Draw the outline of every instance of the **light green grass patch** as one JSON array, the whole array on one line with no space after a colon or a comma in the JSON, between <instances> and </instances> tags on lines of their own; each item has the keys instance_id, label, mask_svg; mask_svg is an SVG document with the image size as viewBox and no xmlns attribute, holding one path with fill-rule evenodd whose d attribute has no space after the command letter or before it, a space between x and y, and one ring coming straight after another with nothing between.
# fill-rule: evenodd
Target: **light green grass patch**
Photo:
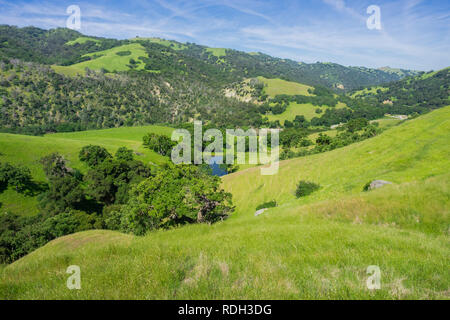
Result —
<instances>
[{"instance_id":1,"label":"light green grass patch","mask_svg":"<svg viewBox=\"0 0 450 320\"><path fill-rule=\"evenodd\" d=\"M76 39L71 41L69 41L65 44L68 45L83 44L89 41L92 41L97 43L100 42L99 40L91 37L80 37Z\"/></svg>"},{"instance_id":2,"label":"light green grass patch","mask_svg":"<svg viewBox=\"0 0 450 320\"><path fill-rule=\"evenodd\" d=\"M365 88L361 90L359 90L353 93L353 94L350 96L354 98L359 95L372 94L376 94L378 90L381 90L383 92L387 91L389 89L384 87L378 86L374 86L376 87L372 87L369 89L370 88Z\"/></svg>"},{"instance_id":3,"label":"light green grass patch","mask_svg":"<svg viewBox=\"0 0 450 320\"><path fill-rule=\"evenodd\" d=\"M187 49L187 47L185 44L176 42L174 41L157 38L145 38L138 37L134 38L131 38L130 41L148 41L154 43L155 43L169 47L176 51L181 50Z\"/></svg>"},{"instance_id":4,"label":"light green grass patch","mask_svg":"<svg viewBox=\"0 0 450 320\"><path fill-rule=\"evenodd\" d=\"M321 117L326 110L332 107L325 106L319 107L320 106L315 106L309 103L305 104L299 104L295 102L291 102L288 106L286 110L282 114L274 115L267 115L269 121L274 121L279 120L282 125L285 120L293 121L297 115L304 115L305 119L309 121L315 117ZM344 103L338 103L335 108L348 108ZM316 109L321 109L323 113L316 113Z\"/></svg>"},{"instance_id":5,"label":"light green grass patch","mask_svg":"<svg viewBox=\"0 0 450 320\"><path fill-rule=\"evenodd\" d=\"M206 51L211 53L215 56L220 58L226 56L226 49L224 48L206 48Z\"/></svg>"},{"instance_id":6,"label":"light green grass patch","mask_svg":"<svg viewBox=\"0 0 450 320\"><path fill-rule=\"evenodd\" d=\"M66 67L53 67L56 72L60 72L67 75L84 74L86 68L93 70L107 69L109 72L122 71L126 71L130 70L129 63L130 59L141 62L137 65L136 70L144 70L145 64L138 57L148 57L144 47L138 43L134 43L116 47L106 50L83 55L88 57L99 56L95 59L79 63ZM122 51L130 51L131 55L123 56L115 54Z\"/></svg>"},{"instance_id":7,"label":"light green grass patch","mask_svg":"<svg viewBox=\"0 0 450 320\"><path fill-rule=\"evenodd\" d=\"M301 95L310 96L313 95L309 93L308 90L309 89L313 90L314 88L310 86L299 83L284 80L280 79L268 79L261 76L257 78L266 85L267 85L264 89L264 93L273 98L277 95L285 94L288 95Z\"/></svg>"}]
</instances>

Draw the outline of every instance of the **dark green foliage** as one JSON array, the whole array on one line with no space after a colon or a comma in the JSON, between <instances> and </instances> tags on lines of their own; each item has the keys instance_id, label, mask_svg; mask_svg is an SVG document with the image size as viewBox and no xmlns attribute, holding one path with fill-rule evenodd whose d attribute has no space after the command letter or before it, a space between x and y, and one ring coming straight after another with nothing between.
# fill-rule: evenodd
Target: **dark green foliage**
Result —
<instances>
[{"instance_id":1,"label":"dark green foliage","mask_svg":"<svg viewBox=\"0 0 450 320\"><path fill-rule=\"evenodd\" d=\"M67 208L74 209L81 209L86 200L84 191L79 180L78 180L71 175L66 175L68 176L50 178L50 181L48 190L40 196L40 205L43 210L52 214L57 214L63 211Z\"/></svg>"},{"instance_id":2,"label":"dark green foliage","mask_svg":"<svg viewBox=\"0 0 450 320\"><path fill-rule=\"evenodd\" d=\"M385 113L409 115L416 114L422 114L434 109L443 107L450 104L449 94L450 84L450 69L446 68L428 77L409 77L399 81L382 85L383 90L378 89L376 93L359 94L355 97L362 98L365 103L369 103L377 105L383 109Z\"/></svg>"},{"instance_id":3,"label":"dark green foliage","mask_svg":"<svg viewBox=\"0 0 450 320\"><path fill-rule=\"evenodd\" d=\"M103 222L106 229L113 230L120 230L122 222L121 223L122 216L121 211L120 213L122 206L120 205L111 205L109 206L104 206L102 214L103 218Z\"/></svg>"},{"instance_id":4,"label":"dark green foliage","mask_svg":"<svg viewBox=\"0 0 450 320\"><path fill-rule=\"evenodd\" d=\"M23 184L35 192L40 192L39 199L41 211L36 217L24 218L7 212L0 216L0 262L8 263L13 261L57 237L84 230L104 228L117 229L120 222L120 217L117 212L120 211L121 205L127 203L131 186L151 176L151 169L139 161L133 160L129 149L120 148L115 159L110 156L105 157L105 151L95 146L88 146L83 150L87 150L86 161L94 159L95 164L84 178L80 171L68 167L63 157L55 153L40 159L48 180L48 186L45 190L31 181L29 170L0 163L0 184L11 184L21 189Z\"/></svg>"},{"instance_id":5,"label":"dark green foliage","mask_svg":"<svg viewBox=\"0 0 450 320\"><path fill-rule=\"evenodd\" d=\"M370 186L372 182L373 181L370 181L368 182L364 185L363 190L365 192L369 191Z\"/></svg>"},{"instance_id":6,"label":"dark green foliage","mask_svg":"<svg viewBox=\"0 0 450 320\"><path fill-rule=\"evenodd\" d=\"M339 100L332 95L316 96L294 95L288 95L284 94L282 95L278 95L271 99L269 99L269 103L275 103L288 105L291 101L299 104L311 104L315 106L326 106L335 107L338 101Z\"/></svg>"},{"instance_id":7,"label":"dark green foliage","mask_svg":"<svg viewBox=\"0 0 450 320\"><path fill-rule=\"evenodd\" d=\"M277 202L274 200L258 205L256 208L256 212L257 211L261 209L265 209L272 208L277 206Z\"/></svg>"},{"instance_id":8,"label":"dark green foliage","mask_svg":"<svg viewBox=\"0 0 450 320\"><path fill-rule=\"evenodd\" d=\"M55 73L50 67L13 60L0 61L0 68L6 72L0 72L0 91L2 98L0 124L0 131L25 134L40 135L50 132L64 132L81 130L162 123L182 123L198 118L217 127L252 125L258 126L262 123L262 119L255 105L224 97L220 87L212 81L206 81L200 74L189 73L189 76L177 73L165 74L157 74L140 71L124 73L119 77L112 77L99 72L88 71L85 77L68 77ZM25 110L20 116L15 112L19 107Z\"/></svg>"},{"instance_id":9,"label":"dark green foliage","mask_svg":"<svg viewBox=\"0 0 450 320\"><path fill-rule=\"evenodd\" d=\"M288 128L280 132L280 136L279 141L281 145L282 146L286 148L296 147L301 145L303 140L305 140L305 138L308 134L308 131L301 129L292 128Z\"/></svg>"},{"instance_id":10,"label":"dark green foliage","mask_svg":"<svg viewBox=\"0 0 450 320\"><path fill-rule=\"evenodd\" d=\"M309 195L315 191L318 191L316 190L320 189L320 185L317 184L312 182L306 181L300 181L297 186L297 188L295 192L295 196L298 198L303 197Z\"/></svg>"},{"instance_id":11,"label":"dark green foliage","mask_svg":"<svg viewBox=\"0 0 450 320\"><path fill-rule=\"evenodd\" d=\"M312 134L312 130L304 130L299 133L295 133L296 129L285 129L280 135L280 143L284 146L279 158L282 160L314 154L328 151L343 147L353 143L361 141L378 135L381 131L375 124L371 124L365 119L358 120L349 122L350 126L345 125L339 128L339 132L334 138L322 133L321 132L316 140L316 146L312 149L302 149L296 152L292 151L290 147L306 147L313 144L311 141L305 138L300 138L304 135ZM299 134L298 138L291 140L297 142L293 144L290 142L289 137L295 137Z\"/></svg>"},{"instance_id":12,"label":"dark green foliage","mask_svg":"<svg viewBox=\"0 0 450 320\"><path fill-rule=\"evenodd\" d=\"M106 159L112 157L110 153L104 148L99 146L91 145L89 145L82 148L79 154L79 160L85 162L92 168L97 166L101 163Z\"/></svg>"},{"instance_id":13,"label":"dark green foliage","mask_svg":"<svg viewBox=\"0 0 450 320\"><path fill-rule=\"evenodd\" d=\"M40 162L43 166L43 170L48 179L59 178L66 177L69 173L69 169L66 165L66 160L61 155L57 153L54 153L49 155L42 158L41 158Z\"/></svg>"},{"instance_id":14,"label":"dark green foliage","mask_svg":"<svg viewBox=\"0 0 450 320\"><path fill-rule=\"evenodd\" d=\"M154 133L149 133L143 137L143 145L147 148L156 152L161 155L166 156L170 155L172 149L175 144L169 137L163 135L159 135Z\"/></svg>"},{"instance_id":15,"label":"dark green foliage","mask_svg":"<svg viewBox=\"0 0 450 320\"><path fill-rule=\"evenodd\" d=\"M330 145L331 141L331 137L328 136L328 135L321 133L320 133L318 138L316 140L317 145L322 146L326 145Z\"/></svg>"},{"instance_id":16,"label":"dark green foliage","mask_svg":"<svg viewBox=\"0 0 450 320\"><path fill-rule=\"evenodd\" d=\"M0 163L0 192L8 186L13 187L17 192L22 193L32 192L36 187L33 181L30 170L27 168L18 166L14 166L8 163Z\"/></svg>"},{"instance_id":17,"label":"dark green foliage","mask_svg":"<svg viewBox=\"0 0 450 320\"><path fill-rule=\"evenodd\" d=\"M317 86L317 92L321 95L325 93L320 87L321 86L336 90L343 90L336 87L342 84L347 91L361 86L372 85L394 81L401 79L400 75L382 70L359 67L347 67L331 63L318 63L308 64L286 59L275 58L261 53L254 55L235 50L226 50L226 55L221 58L221 63L217 64L217 57L206 51L205 47L197 45L191 43L187 43L187 48L181 51L184 54L201 60L212 65L218 65L235 78L239 77L244 78L262 76L269 78L281 78L285 80L303 83L310 85ZM417 73L404 70L404 75L413 75Z\"/></svg>"},{"instance_id":18,"label":"dark green foliage","mask_svg":"<svg viewBox=\"0 0 450 320\"><path fill-rule=\"evenodd\" d=\"M125 51L122 51L116 52L116 55L122 56L126 56L131 55L131 51L127 51L129 50Z\"/></svg>"},{"instance_id":19,"label":"dark green foliage","mask_svg":"<svg viewBox=\"0 0 450 320\"><path fill-rule=\"evenodd\" d=\"M155 177L145 180L132 189L129 203L122 208L122 228L139 235L144 235L147 231L161 228L166 228L186 223L212 223L225 218L234 209L231 205L231 194L224 192L220 187L220 179L205 173L193 165L184 165L182 166L171 166L158 172Z\"/></svg>"},{"instance_id":20,"label":"dark green foliage","mask_svg":"<svg viewBox=\"0 0 450 320\"><path fill-rule=\"evenodd\" d=\"M134 158L134 154L133 150L129 149L125 147L120 147L116 152L115 157L117 160L124 161L132 161Z\"/></svg>"},{"instance_id":21,"label":"dark green foliage","mask_svg":"<svg viewBox=\"0 0 450 320\"><path fill-rule=\"evenodd\" d=\"M33 27L18 28L13 26L2 25L0 28L0 57L6 57L47 64L58 64L67 65L83 61L90 58L82 58L84 54L108 49L125 42L113 39L95 38L98 42L89 41L72 45L66 45L68 41L74 40L82 36L79 32L64 28L60 28L49 30L45 30Z\"/></svg>"},{"instance_id":22,"label":"dark green foliage","mask_svg":"<svg viewBox=\"0 0 450 320\"><path fill-rule=\"evenodd\" d=\"M346 123L344 127L350 132L353 133L357 131L361 130L369 125L369 123L367 119L363 118L360 118L356 119L352 119Z\"/></svg>"},{"instance_id":23,"label":"dark green foliage","mask_svg":"<svg viewBox=\"0 0 450 320\"><path fill-rule=\"evenodd\" d=\"M82 211L68 210L55 216L39 215L32 217L24 217L9 213L0 213L0 263L10 263L14 261L54 239L65 235L85 230L101 228L102 224L101 219L95 214L88 214Z\"/></svg>"},{"instance_id":24,"label":"dark green foliage","mask_svg":"<svg viewBox=\"0 0 450 320\"><path fill-rule=\"evenodd\" d=\"M128 201L129 184L138 182L144 178L147 178L151 176L151 170L138 161L126 161L108 158L87 173L84 179L89 187L86 191L87 194L98 201L107 205L110 205L114 203L123 204Z\"/></svg>"}]
</instances>

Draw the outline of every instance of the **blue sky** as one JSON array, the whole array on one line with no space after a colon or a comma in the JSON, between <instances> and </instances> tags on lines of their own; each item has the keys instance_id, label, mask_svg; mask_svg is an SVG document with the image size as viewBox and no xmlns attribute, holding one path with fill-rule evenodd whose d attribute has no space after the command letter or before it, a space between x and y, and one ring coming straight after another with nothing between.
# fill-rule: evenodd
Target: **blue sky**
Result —
<instances>
[{"instance_id":1,"label":"blue sky","mask_svg":"<svg viewBox=\"0 0 450 320\"><path fill-rule=\"evenodd\" d=\"M81 12L81 32L85 34L123 39L137 36L146 37L156 37L193 42L210 46L232 48L245 51L260 51L274 56L306 62L333 62L345 65L375 67L387 66L421 70L435 70L450 66L450 0L412 0L384 1L378 0L360 1L340 0L273 0L269 1L253 0L188 0L184 1L170 0L84 1L0 1L0 24L27 26L31 25L44 28L65 27L68 15L65 11L69 5L79 5ZM381 8L381 30L369 30L365 24L369 15L366 11L371 4Z\"/></svg>"}]
</instances>

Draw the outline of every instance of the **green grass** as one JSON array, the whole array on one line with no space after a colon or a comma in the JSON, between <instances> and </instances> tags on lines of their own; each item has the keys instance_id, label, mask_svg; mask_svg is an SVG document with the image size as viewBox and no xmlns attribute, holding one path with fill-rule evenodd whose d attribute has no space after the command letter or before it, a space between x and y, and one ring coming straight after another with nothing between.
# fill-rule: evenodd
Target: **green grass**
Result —
<instances>
[{"instance_id":1,"label":"green grass","mask_svg":"<svg viewBox=\"0 0 450 320\"><path fill-rule=\"evenodd\" d=\"M187 49L187 46L181 43L179 43L174 41L157 38L144 38L138 37L136 38L131 38L130 41L148 41L162 45L167 46L165 47L170 47L175 50L182 50Z\"/></svg>"},{"instance_id":2,"label":"green grass","mask_svg":"<svg viewBox=\"0 0 450 320\"><path fill-rule=\"evenodd\" d=\"M272 98L278 95L284 94L289 95L298 95L313 96L308 91L308 89L314 90L314 88L310 86L299 83L287 81L280 79L269 79L262 77L257 78L265 84L264 93ZM293 121L297 115L303 115L308 121L315 117L320 117L329 107L325 106L321 107L323 113L318 114L314 111L320 107L308 103L304 104L300 104L293 102L291 102L284 113L276 115L268 115L269 122L279 120L282 125L285 120ZM339 101L337 108L346 108L347 106Z\"/></svg>"},{"instance_id":3,"label":"green grass","mask_svg":"<svg viewBox=\"0 0 450 320\"><path fill-rule=\"evenodd\" d=\"M299 83L287 81L280 79L269 79L262 77L258 77L258 79L267 85L264 90L264 93L273 98L277 95L283 94L290 95L300 95L311 96L307 89L313 89L313 87Z\"/></svg>"},{"instance_id":4,"label":"green grass","mask_svg":"<svg viewBox=\"0 0 450 320\"><path fill-rule=\"evenodd\" d=\"M380 128L385 129L395 126L405 120L402 120L390 118L383 118L376 120L370 122L374 123L378 123Z\"/></svg>"},{"instance_id":5,"label":"green grass","mask_svg":"<svg viewBox=\"0 0 450 320\"><path fill-rule=\"evenodd\" d=\"M326 153L281 162L278 174L271 176L261 176L257 167L223 177L224 188L233 193L236 212L229 220L212 225L195 225L151 233L144 237L135 237L107 231L89 231L57 239L0 271L0 299L136 299L367 299L449 299L450 273L449 211L450 153L448 142L450 135L450 106L389 129L377 137ZM82 290L66 289L66 268L73 264L81 266ZM306 197L295 199L295 187L299 180L313 181L321 185L321 189ZM381 270L381 290L371 291L366 288L368 265L378 265ZM362 192L363 185L374 179L386 179L395 184L370 192ZM278 206L257 217L253 216L257 205L276 199Z\"/></svg>"},{"instance_id":6,"label":"green grass","mask_svg":"<svg viewBox=\"0 0 450 320\"><path fill-rule=\"evenodd\" d=\"M142 45L138 43L133 43L131 44L124 45L105 50L83 55L87 57L100 56L92 60L86 61L69 66L52 66L56 73L57 72L66 75L73 76L77 74L83 75L85 72L85 67L94 70L106 69L110 72L119 71L126 71L130 70L129 63L130 59L140 62L137 66L135 70L144 70L145 64L138 57L148 57L147 53ZM115 54L122 51L130 51L131 55L123 56Z\"/></svg>"},{"instance_id":7,"label":"green grass","mask_svg":"<svg viewBox=\"0 0 450 320\"><path fill-rule=\"evenodd\" d=\"M288 106L286 110L282 114L274 115L267 115L269 121L274 121L279 120L283 126L285 120L293 121L297 115L304 115L305 119L309 121L315 117L321 117L324 112L331 107L326 106L318 107L320 106L315 106L309 103L305 104L299 104L295 102L291 102ZM344 103L339 102L335 108L348 108ZM321 109L322 113L317 114L315 111L317 109Z\"/></svg>"},{"instance_id":8,"label":"green grass","mask_svg":"<svg viewBox=\"0 0 450 320\"><path fill-rule=\"evenodd\" d=\"M93 144L103 146L111 153L115 153L119 147L125 146L142 155L136 155L135 158L146 163L161 164L166 162L167 158L160 155L148 149L143 148L142 143L142 137L146 134L150 132L161 134L170 135L173 129L172 128L157 126L144 126L140 127L125 127L110 129L86 131L70 133L64 133L50 134L40 137L0 133L0 150L2 150L0 157L0 162L9 162L18 165L22 165L30 168L33 176L37 181L45 181L45 177L39 160L44 156L54 152L58 152L64 156L68 161L68 165L72 167L77 168L84 172L88 169L86 165L78 160L78 154L82 147L89 144ZM12 190L8 190L0 194L0 210L4 211L9 210L21 214L33 214L38 211L36 198L23 196L18 194Z\"/></svg>"},{"instance_id":9,"label":"green grass","mask_svg":"<svg viewBox=\"0 0 450 320\"><path fill-rule=\"evenodd\" d=\"M357 91L352 94L351 97L353 97L353 98L359 95L370 94L376 94L378 90L381 90L383 92L388 90L388 88L377 86L373 87L369 88L371 89L366 88Z\"/></svg>"},{"instance_id":10,"label":"green grass","mask_svg":"<svg viewBox=\"0 0 450 320\"><path fill-rule=\"evenodd\" d=\"M220 58L226 56L226 49L224 48L206 48L206 51L211 53L215 56Z\"/></svg>"},{"instance_id":11,"label":"green grass","mask_svg":"<svg viewBox=\"0 0 450 320\"><path fill-rule=\"evenodd\" d=\"M99 41L99 40L94 38L88 37L80 37L76 39L68 42L66 44L68 45L83 44L89 41L92 41L98 43Z\"/></svg>"}]
</instances>

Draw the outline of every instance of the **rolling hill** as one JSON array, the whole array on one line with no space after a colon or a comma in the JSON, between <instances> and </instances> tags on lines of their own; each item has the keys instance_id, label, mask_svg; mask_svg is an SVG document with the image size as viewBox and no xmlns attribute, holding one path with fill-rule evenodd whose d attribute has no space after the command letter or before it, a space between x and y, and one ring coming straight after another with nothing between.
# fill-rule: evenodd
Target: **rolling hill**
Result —
<instances>
[{"instance_id":1,"label":"rolling hill","mask_svg":"<svg viewBox=\"0 0 450 320\"><path fill-rule=\"evenodd\" d=\"M52 65L68 66L87 61L94 54L99 54L103 51L125 45L140 43L146 47L148 56L160 56L163 47L172 53L164 58L166 62L157 66L169 66L181 58L188 67L201 66L202 70L212 70L228 81L252 77L263 76L267 78L280 78L310 85L322 85L339 90L349 90L364 86L374 85L399 80L406 76L418 74L413 71L404 70L397 72L359 67L347 67L331 63L319 63L310 64L272 57L262 53L250 53L224 48L212 48L191 43L185 43L156 38L135 38L127 40L120 40L86 36L72 30L60 28L49 30L45 30L33 27L19 28L2 24L0 28L0 57L7 58L17 58L26 61L42 63ZM95 69L105 67L103 63L94 62L84 65ZM108 62L116 66L117 70L126 70L122 63ZM168 72L157 68L151 68L147 70ZM108 54L98 59L106 60ZM69 70L65 74L75 74ZM179 58L173 59L175 53ZM122 61L121 57L115 57Z\"/></svg>"},{"instance_id":2,"label":"rolling hill","mask_svg":"<svg viewBox=\"0 0 450 320\"><path fill-rule=\"evenodd\" d=\"M362 299L448 299L449 276L449 183L450 155L447 147L450 131L450 107L445 107L390 129L374 138L326 153L281 162L279 174L272 176L261 176L257 167L223 177L223 187L233 194L236 212L226 221L212 225L191 225L167 231L153 232L142 238L109 231L87 231L58 239L0 270L0 297L4 299L72 299L77 298L106 299L133 298L156 299ZM67 290L65 269L70 265L80 265L82 278L82 290ZM309 180L320 184L321 188L309 196L297 200L293 194L298 180ZM371 291L366 288L368 265L378 265L381 270L381 290ZM362 192L364 184L375 179L386 179L394 184L369 192ZM256 206L274 199L279 203L259 216L254 216Z\"/></svg>"}]
</instances>

